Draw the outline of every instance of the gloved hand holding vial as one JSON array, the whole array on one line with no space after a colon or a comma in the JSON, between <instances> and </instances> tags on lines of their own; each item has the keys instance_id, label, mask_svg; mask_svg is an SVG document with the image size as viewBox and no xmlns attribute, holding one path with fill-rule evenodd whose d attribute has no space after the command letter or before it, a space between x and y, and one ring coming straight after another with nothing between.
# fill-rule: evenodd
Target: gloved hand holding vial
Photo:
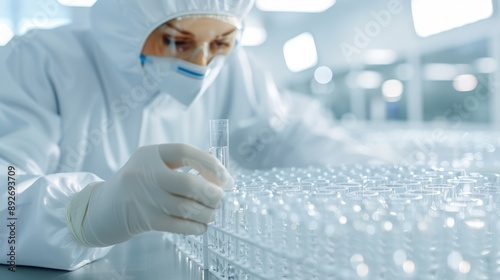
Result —
<instances>
[{"instance_id":1,"label":"gloved hand holding vial","mask_svg":"<svg viewBox=\"0 0 500 280\"><path fill-rule=\"evenodd\" d=\"M67 215L68 223L75 238L81 245L89 247L100 247L112 245L125 241L138 234L149 231L164 231L187 234L200 234L206 231L208 223L214 221L216 209L221 207L221 201L224 189L232 188L234 183L228 172L216 158L194 147L182 144L164 144L141 147L137 150L121 170L109 180L105 182L92 183L81 192L74 196L67 209ZM201 176L174 171L181 166L188 166L199 171Z\"/></svg>"}]
</instances>

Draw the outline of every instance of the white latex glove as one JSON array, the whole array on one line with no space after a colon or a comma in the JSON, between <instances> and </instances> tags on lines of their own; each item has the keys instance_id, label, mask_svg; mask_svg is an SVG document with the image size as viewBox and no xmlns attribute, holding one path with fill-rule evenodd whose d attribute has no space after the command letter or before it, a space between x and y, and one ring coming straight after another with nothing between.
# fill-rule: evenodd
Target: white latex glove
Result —
<instances>
[{"instance_id":1,"label":"white latex glove","mask_svg":"<svg viewBox=\"0 0 500 280\"><path fill-rule=\"evenodd\" d=\"M206 231L208 223L214 221L216 209L220 208L224 189L234 186L234 181L227 171L216 158L206 152L185 144L164 144L141 147L134 153L128 161L110 180L91 184L79 193L73 197L67 208L67 218L68 226L77 242L84 246L93 247L103 247L123 242L138 234L148 231L162 231L186 234L201 234ZM199 171L202 176L197 176L172 170L183 166L189 166Z\"/></svg>"}]
</instances>

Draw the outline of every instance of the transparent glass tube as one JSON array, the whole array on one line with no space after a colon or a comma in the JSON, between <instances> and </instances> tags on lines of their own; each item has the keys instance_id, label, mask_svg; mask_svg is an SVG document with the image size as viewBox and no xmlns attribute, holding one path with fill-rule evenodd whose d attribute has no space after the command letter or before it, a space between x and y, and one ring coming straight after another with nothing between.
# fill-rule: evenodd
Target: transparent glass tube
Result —
<instances>
[{"instance_id":1,"label":"transparent glass tube","mask_svg":"<svg viewBox=\"0 0 500 280\"><path fill-rule=\"evenodd\" d=\"M378 187L387 188L391 189L394 193L405 193L407 190L407 186L404 184L396 183L393 183L389 184L382 184L378 185Z\"/></svg>"},{"instance_id":2,"label":"transparent glass tube","mask_svg":"<svg viewBox=\"0 0 500 280\"><path fill-rule=\"evenodd\" d=\"M214 156L227 168L229 159L229 119L217 119L215 120L210 120L210 143L209 152Z\"/></svg>"},{"instance_id":3,"label":"transparent glass tube","mask_svg":"<svg viewBox=\"0 0 500 280\"><path fill-rule=\"evenodd\" d=\"M395 193L395 191L393 189L385 187L370 187L365 189L365 190L374 191L378 193L382 198L387 199L388 199L391 194Z\"/></svg>"},{"instance_id":4,"label":"transparent glass tube","mask_svg":"<svg viewBox=\"0 0 500 280\"><path fill-rule=\"evenodd\" d=\"M346 187L348 188L348 192L359 191L363 190L362 184L354 182L350 182L346 183L337 183L333 184L333 186L340 187Z\"/></svg>"},{"instance_id":5,"label":"transparent glass tube","mask_svg":"<svg viewBox=\"0 0 500 280\"><path fill-rule=\"evenodd\" d=\"M220 223L219 231L215 240L216 245L220 254L226 255L228 254L233 255L237 254L239 247L237 244L232 244L230 236L224 233L224 229L229 227L229 229L234 216L234 208L239 206L237 198L236 201L227 197L225 198L222 208L217 210L217 216ZM227 168L229 164L228 160L229 160L228 150L229 146L229 139L228 119L219 119L217 120L210 120L209 125L210 136L209 141L209 152L219 160L223 166ZM216 256L215 261L216 265L223 275L228 272L227 276L232 275L234 268L233 266L228 264L224 258ZM203 237L205 268L208 268L208 253L209 239L206 233ZM229 194L235 194L236 188L224 190ZM228 207L227 203L228 201L234 203Z\"/></svg>"},{"instance_id":6,"label":"transparent glass tube","mask_svg":"<svg viewBox=\"0 0 500 280\"><path fill-rule=\"evenodd\" d=\"M426 189L431 190L439 191L441 195L441 199L445 201L443 202L448 202L452 200L456 197L455 185L445 184L430 184L425 186Z\"/></svg>"}]
</instances>

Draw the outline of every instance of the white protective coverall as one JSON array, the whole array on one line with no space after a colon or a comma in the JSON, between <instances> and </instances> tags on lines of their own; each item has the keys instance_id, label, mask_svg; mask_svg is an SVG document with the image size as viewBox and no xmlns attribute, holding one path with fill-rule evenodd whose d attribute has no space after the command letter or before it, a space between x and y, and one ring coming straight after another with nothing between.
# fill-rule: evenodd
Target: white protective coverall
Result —
<instances>
[{"instance_id":1,"label":"white protective coverall","mask_svg":"<svg viewBox=\"0 0 500 280\"><path fill-rule=\"evenodd\" d=\"M10 165L16 168L16 264L70 270L75 269L104 256L111 248L85 248L76 243L66 225L65 208L72 196L92 182L105 181L121 167L139 146L160 143L187 143L208 151L208 120L226 118L230 120L231 156L236 165L248 168L265 168L275 166L302 166L310 164L361 162L374 158L365 147L353 143L346 133L334 127L329 120L321 116L321 107L307 98L291 98L286 104L268 75L252 63L241 48L232 51L217 79L204 95L186 110L166 93L149 91L144 84L143 71L139 57L146 38L159 25L180 15L194 13L229 13L241 18L246 14L251 1L208 0L128 0L101 0L92 8L91 17L92 27L88 30L76 30L71 27L33 31L24 37L14 38L9 45L10 52L7 63L11 77L0 77L0 132L1 220L7 220L5 176ZM2 225L0 229L0 259L4 264L9 250L9 229ZM295 113L293 104L301 103L300 113ZM242 7L235 7L232 3L243 2Z\"/></svg>"}]
</instances>

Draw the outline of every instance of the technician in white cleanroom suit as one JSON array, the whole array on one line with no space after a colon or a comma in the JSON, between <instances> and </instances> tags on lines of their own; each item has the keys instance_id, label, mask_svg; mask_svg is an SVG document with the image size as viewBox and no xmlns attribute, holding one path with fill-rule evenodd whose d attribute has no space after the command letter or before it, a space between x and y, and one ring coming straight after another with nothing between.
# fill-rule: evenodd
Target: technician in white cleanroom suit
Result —
<instances>
[{"instance_id":1,"label":"technician in white cleanroom suit","mask_svg":"<svg viewBox=\"0 0 500 280\"><path fill-rule=\"evenodd\" d=\"M230 118L232 158L240 166L250 168L321 163L346 163L372 159L369 150L350 142L344 133L333 128L326 119L317 115L320 110L313 101L308 105L301 99L301 115L292 112L294 102L284 103L269 78L253 66L238 45L243 19L252 7L253 0L101 0L91 9L91 30L74 30L68 27L34 32L11 41L9 59L10 77L1 77L0 90L0 169L2 186L10 165L15 169L16 208L13 215L17 217L15 239L16 264L73 270L105 255L113 245L127 240L143 232L155 230L188 234L202 234L214 217L215 209L220 206L224 188L231 188L234 183L227 170L208 152L208 120ZM1 226L0 232L2 263L11 250L9 227ZM2 187L1 221L7 221L7 187ZM178 172L173 169L186 165L196 168L202 176Z\"/></svg>"}]
</instances>

